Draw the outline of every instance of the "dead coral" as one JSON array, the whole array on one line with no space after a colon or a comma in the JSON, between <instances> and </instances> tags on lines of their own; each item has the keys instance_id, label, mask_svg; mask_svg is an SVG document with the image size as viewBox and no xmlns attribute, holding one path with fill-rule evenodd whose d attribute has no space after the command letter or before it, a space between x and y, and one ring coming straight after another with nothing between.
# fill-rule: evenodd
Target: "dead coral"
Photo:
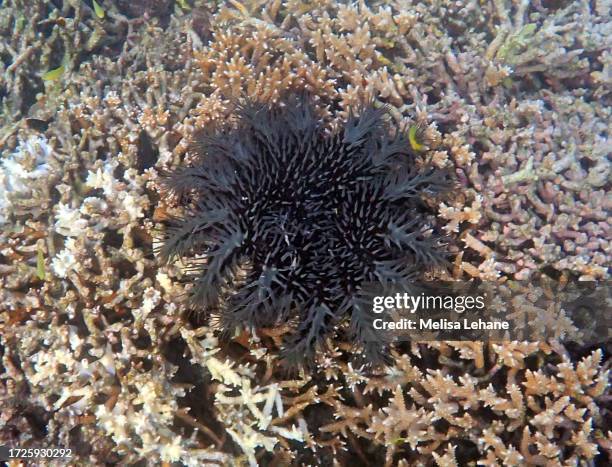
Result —
<instances>
[{"instance_id":1,"label":"dead coral","mask_svg":"<svg viewBox=\"0 0 612 467\"><path fill-rule=\"evenodd\" d=\"M20 118L30 117L45 118L43 108L35 103L35 95L55 87L60 82L65 82L78 67L90 57L103 50L107 52L114 50L124 41L128 32L128 23L119 17L100 19L86 2L37 0L33 1L11 0L3 3L0 13L0 35L3 39L0 43L0 102L2 109L0 120L4 127L0 135L0 145L17 130L15 124ZM107 14L114 15L112 8Z\"/></svg>"}]
</instances>

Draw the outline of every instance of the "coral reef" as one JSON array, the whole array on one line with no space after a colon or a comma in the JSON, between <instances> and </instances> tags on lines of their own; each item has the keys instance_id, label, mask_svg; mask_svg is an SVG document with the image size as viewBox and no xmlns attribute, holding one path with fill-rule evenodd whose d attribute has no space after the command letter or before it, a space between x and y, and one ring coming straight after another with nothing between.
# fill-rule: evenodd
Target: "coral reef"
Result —
<instances>
[{"instance_id":1,"label":"coral reef","mask_svg":"<svg viewBox=\"0 0 612 467\"><path fill-rule=\"evenodd\" d=\"M21 141L14 153L0 160L0 225L9 224L9 215L14 214L20 216L37 216L36 212L49 209L49 181L53 178L51 174L52 168L52 150L45 138L38 136L30 136L27 140Z\"/></svg>"},{"instance_id":2,"label":"coral reef","mask_svg":"<svg viewBox=\"0 0 612 467\"><path fill-rule=\"evenodd\" d=\"M316 356L316 371L289 376L280 368L278 350L290 330L286 326L239 333L221 342L214 327L186 316L184 270L177 263L162 267L152 251L157 227L180 212L160 201L159 171L183 165L195 130L232 121L239 97L275 102L288 90L308 91L317 101L321 116L337 126L368 99L389 106L395 125L420 125L431 144L433 165L455 172L462 188L440 206L436 225L456 241L452 276L511 282L547 274L562 280L610 278L610 49L612 34L609 2L580 0L576 2L403 0L384 2L289 1L173 2L168 9L122 11L126 2L99 2L106 14L98 15L89 1L8 0L0 11L0 123L0 443L25 447L71 446L76 464L182 463L186 465L460 465L567 465L611 462L609 343L595 348L557 342L454 342L404 343L393 348L395 363L376 373L349 362L353 347L342 340L331 341L329 350Z\"/></svg>"},{"instance_id":3,"label":"coral reef","mask_svg":"<svg viewBox=\"0 0 612 467\"><path fill-rule=\"evenodd\" d=\"M46 118L52 106L46 110L44 105L37 105L35 97L38 92L54 88L59 79L64 80L79 68L80 64L99 53L115 54L120 51L131 27L128 21L119 19L113 10L107 12L115 21L103 21L96 15L92 2L37 0L10 0L3 3L0 13L0 86L1 122L4 130L0 133L0 142L12 135L16 130L15 122L24 117Z\"/></svg>"}]
</instances>

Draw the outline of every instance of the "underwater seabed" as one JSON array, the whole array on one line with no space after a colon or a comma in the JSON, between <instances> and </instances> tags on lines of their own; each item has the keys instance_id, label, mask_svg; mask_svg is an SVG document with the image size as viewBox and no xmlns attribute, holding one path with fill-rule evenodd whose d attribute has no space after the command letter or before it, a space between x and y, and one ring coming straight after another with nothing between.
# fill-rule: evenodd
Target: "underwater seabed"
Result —
<instances>
[{"instance_id":1,"label":"underwater seabed","mask_svg":"<svg viewBox=\"0 0 612 467\"><path fill-rule=\"evenodd\" d=\"M594 344L553 338L539 341L411 341L379 346L370 333L371 309L349 294L366 279L405 281L406 277L494 283L504 295L493 305L497 314L507 312L501 298L516 297L512 305L544 323L556 316L560 333L594 325L540 304L575 283L595 281L605 287L610 277L610 226L611 6L609 1L419 0L374 1L28 0L4 0L0 12L0 455L51 465L364 465L609 465L611 445L609 324L602 320L601 339ZM288 96L307 98L313 108L289 129L272 118L273 139L258 138L263 121L256 112L249 130L239 118L248 106L296 112ZM167 180L188 166L187 178L168 192ZM317 229L308 232L301 220L318 208ZM178 221L180 244L161 254ZM205 202L205 218L181 225L198 206ZM441 187L422 174L443 174L451 189ZM249 173L235 172L238 162L254 160ZM401 205L410 197L410 209L387 211L390 201ZM380 189L381 166L394 181ZM292 352L307 359L291 366L286 357ZM261 190L246 197L247 179ZM239 194L232 202L221 196L230 189ZM380 356L381 365L369 365L372 354ZM239 252L231 265L226 252ZM228 164L212 164L223 154ZM322 235L335 224L335 235Z\"/></svg>"}]
</instances>

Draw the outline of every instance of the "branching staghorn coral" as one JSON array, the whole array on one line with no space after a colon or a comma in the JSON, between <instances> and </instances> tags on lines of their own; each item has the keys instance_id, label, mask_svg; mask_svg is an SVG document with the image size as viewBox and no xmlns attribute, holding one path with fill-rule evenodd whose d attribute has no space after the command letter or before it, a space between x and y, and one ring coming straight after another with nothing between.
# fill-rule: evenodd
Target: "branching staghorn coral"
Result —
<instances>
[{"instance_id":1,"label":"branching staghorn coral","mask_svg":"<svg viewBox=\"0 0 612 467\"><path fill-rule=\"evenodd\" d=\"M28 117L43 118L46 113L36 102L36 93L52 90L59 80L65 79L93 54L118 48L124 41L129 29L128 20L117 13L113 6L102 18L94 11L93 4L81 1L19 0L10 0L4 3L0 12L0 34L3 39L0 43L0 103L2 110L0 119L4 127L0 135L0 144L13 134L17 127L16 121Z\"/></svg>"},{"instance_id":2,"label":"branching staghorn coral","mask_svg":"<svg viewBox=\"0 0 612 467\"><path fill-rule=\"evenodd\" d=\"M603 202L600 194L568 225L588 225L588 249L549 233L544 225L552 220L551 213L567 212L584 203L572 180L584 169L566 171L563 164L561 173L548 172L542 158L559 159L570 141L579 135L585 151L573 153L582 166L595 165L581 189L600 190L610 167L602 146L607 140L608 105L591 101L589 93L605 93L605 80L583 92L578 87L590 84L589 72L604 78L600 71L609 43L610 22L587 2L574 2L563 9L549 11L528 2L480 4L476 1L451 7L436 1L431 8L409 1L369 6L362 2L350 6L329 1L305 5L288 3L285 8L257 3L237 3L220 10L213 41L198 57L205 74L209 75L220 95L214 101L217 106L241 93L274 100L284 88L303 85L312 90L315 75L323 97L332 96L347 110L372 95L380 101L392 105L394 118L401 122L416 114L418 121L434 122L448 130L434 156L440 166L454 166L467 190L453 203L458 212L476 201L482 213L471 226L459 217L446 217L451 231L478 229L478 240L500 252L480 269L494 269L486 274L515 272L517 279L524 279L550 266L559 271L573 271L584 279L608 277L604 264L609 250L603 234L607 217L591 213L595 205ZM538 237L543 247L530 248L527 254L516 246ZM498 222L512 222L511 241L499 233ZM554 94L546 93L546 80L568 88ZM578 111L580 122L561 116ZM571 99L575 105L566 107L558 104ZM461 35L471 27L482 32ZM517 92L524 92L521 103L515 97ZM568 224L558 224L554 229L565 230ZM468 265L468 277L476 271ZM278 50L283 50L283 61L279 60ZM536 45L541 42L555 52ZM530 224L524 220L535 212ZM522 81L513 81L511 76L522 77ZM575 230L571 236L585 237ZM432 129L434 140L440 136ZM326 91L332 82L333 92Z\"/></svg>"},{"instance_id":3,"label":"branching staghorn coral","mask_svg":"<svg viewBox=\"0 0 612 467\"><path fill-rule=\"evenodd\" d=\"M477 461L485 465L521 465L561 459L571 463L579 459L593 458L597 453L597 438L603 443L606 437L592 438L592 419L604 424L602 416L594 402L605 393L609 378L609 370L604 370L601 364L602 351L596 351L574 366L566 359L556 367L534 371L526 369L524 363L511 364L507 370L496 364L487 372L476 377L453 371L429 369L423 372L406 356L398 361L397 368L353 388L358 401L374 390L385 397L374 405L357 409L338 400L333 402L336 420L321 428L320 432L339 433L346 439L353 434L385 447L384 465L411 465L427 461L431 455L436 459L447 456L447 465ZM440 353L449 355L471 344L464 342L449 342L439 346ZM524 343L515 347L523 355L532 355L540 349L550 352L546 347ZM559 445L555 427L569 431L565 444ZM500 371L506 374L505 387L500 387ZM422 357L429 352L422 344L419 353ZM465 355L455 363L469 362L470 358ZM571 452L567 459L562 452ZM501 351L504 346L498 346L496 350Z\"/></svg>"},{"instance_id":4,"label":"branching staghorn coral","mask_svg":"<svg viewBox=\"0 0 612 467\"><path fill-rule=\"evenodd\" d=\"M42 32L50 63L30 55L2 76L3 104L11 108L1 117L20 120L5 126L0 142L2 171L27 142L42 137L52 152L50 177L37 179L56 207L12 212L0 231L0 406L0 443L33 447L54 444L79 446L75 463L178 461L187 464L243 465L254 460L262 465L386 463L405 465L479 461L483 464L609 462L612 438L604 422L609 415L609 388L597 395L609 379L609 352L547 343L407 343L396 349L397 362L380 375L350 363L351 345L337 340L329 352L316 356L318 373L288 378L276 357L288 330L283 327L239 334L227 344L208 337L208 325L192 329L184 320L182 271L173 265L161 269L150 255L153 223L179 213L159 203L155 181L158 168L180 165L194 130L232 118L235 97L276 100L287 88L308 89L322 104L322 116L344 121L350 110L369 98L389 105L396 123L426 123L428 136L437 141L432 163L455 171L464 188L440 210L439 227L460 238L467 250L456 255L453 277L503 280L536 276L552 270L589 279L609 276L608 174L609 104L609 8L605 1L551 2L410 1L378 2L229 2L217 5L187 0L190 11L176 2L171 18L137 17L104 1L106 19L101 22L87 2L63 2L80 10L79 31L103 30L120 37L123 48L86 48L72 28L59 31L63 17L71 25L72 14L59 13L54 25L10 20L2 25L2 44L20 52L1 55L5 68L39 39L24 31L22 45L12 42L17 25ZM84 51L61 76L43 81L43 75L60 67L64 49L75 43ZM21 78L32 78L40 94L27 97L23 115L18 114ZM20 4L4 2L1 14L14 18ZM394 413L419 414L412 421L396 420ZM32 206L43 206L46 198L34 192ZM137 424L149 420L156 433ZM128 421L124 433L115 421ZM426 433L415 446L414 434ZM433 423L423 428L418 417ZM407 429L394 434L393 425Z\"/></svg>"},{"instance_id":5,"label":"branching staghorn coral","mask_svg":"<svg viewBox=\"0 0 612 467\"><path fill-rule=\"evenodd\" d=\"M520 2L512 11L501 1L496 1L495 5L501 24L496 35L485 55L496 63L509 66L513 75L526 75L537 72L544 72L549 76L559 79L584 76L590 70L589 53L601 53L612 44L609 39L610 25L597 19L595 12L591 12L585 3L572 2L557 10L554 15L537 15L530 12L530 2ZM593 15L592 22L583 21L584 17ZM529 23L530 18L537 20Z\"/></svg>"}]
</instances>

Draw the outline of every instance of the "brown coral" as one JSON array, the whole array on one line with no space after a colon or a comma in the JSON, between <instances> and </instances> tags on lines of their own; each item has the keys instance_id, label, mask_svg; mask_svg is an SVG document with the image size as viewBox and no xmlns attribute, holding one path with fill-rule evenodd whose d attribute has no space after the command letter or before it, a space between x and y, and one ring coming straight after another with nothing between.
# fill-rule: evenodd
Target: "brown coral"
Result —
<instances>
[{"instance_id":1,"label":"brown coral","mask_svg":"<svg viewBox=\"0 0 612 467\"><path fill-rule=\"evenodd\" d=\"M298 464L366 463L454 465L472 461L487 465L553 464L610 461L612 434L603 432L609 412L609 349L585 349L548 342L475 343L471 342L408 343L398 346L396 364L376 375L346 363L352 349L340 340L318 362L319 372L290 377L280 371L275 354L285 329L262 330L256 337L245 333L220 343L210 327L184 321L179 264L160 270L151 254L154 221L174 213L157 202L155 181L159 167L174 166L184 156L192 130L230 117L238 96L275 100L286 87L307 88L339 116L367 98L390 106L397 123L435 123L441 133L434 163L454 169L464 189L442 207L439 220L466 250L456 256L454 276L505 280L535 277L540 272L606 279L610 255L609 172L610 23L605 2L418 2L232 1L204 11L200 2L188 0L191 11L176 5L166 25L151 15L126 19L112 2L103 2L107 17L101 22L86 2L4 2L0 17L2 76L2 161L22 161L12 155L33 137L42 137L52 152L52 177L37 179L31 200L23 193L0 198L0 354L1 443L20 446L69 445L79 438L75 463L156 462ZM70 60L62 79L43 82L42 75L60 65L67 50ZM25 118L39 118L41 131L27 125ZM25 91L30 78L39 97ZM24 7L32 13L28 21L22 20ZM40 208L53 199L53 209Z\"/></svg>"}]
</instances>

